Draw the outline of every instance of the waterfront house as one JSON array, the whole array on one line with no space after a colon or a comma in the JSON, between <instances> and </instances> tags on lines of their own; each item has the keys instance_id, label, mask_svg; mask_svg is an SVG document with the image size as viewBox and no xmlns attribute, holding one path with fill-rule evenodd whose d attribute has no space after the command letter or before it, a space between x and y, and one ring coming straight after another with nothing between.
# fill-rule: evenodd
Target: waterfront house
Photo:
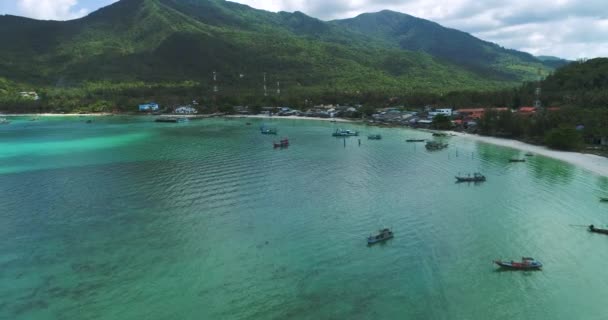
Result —
<instances>
[{"instance_id":1,"label":"waterfront house","mask_svg":"<svg viewBox=\"0 0 608 320\"><path fill-rule=\"evenodd\" d=\"M37 93L32 91L33 92L20 92L20 96L23 98L33 100L39 100L39 97Z\"/></svg>"},{"instance_id":2,"label":"waterfront house","mask_svg":"<svg viewBox=\"0 0 608 320\"><path fill-rule=\"evenodd\" d=\"M441 109L436 109L433 111L428 112L429 118L433 118L438 115L442 115L447 117L451 117L453 112L453 109L451 108L439 108Z\"/></svg>"},{"instance_id":3,"label":"waterfront house","mask_svg":"<svg viewBox=\"0 0 608 320\"><path fill-rule=\"evenodd\" d=\"M466 108L464 109L458 109L458 110L454 112L454 115L464 120L478 120L482 118L487 110L490 110L496 112L504 112L509 110L509 108L486 108L488 109L480 108Z\"/></svg>"},{"instance_id":4,"label":"waterfront house","mask_svg":"<svg viewBox=\"0 0 608 320\"><path fill-rule=\"evenodd\" d=\"M153 102L149 102L151 103L140 104L139 107L139 111L142 112L158 111L160 109L158 104Z\"/></svg>"},{"instance_id":5,"label":"waterfront house","mask_svg":"<svg viewBox=\"0 0 608 320\"><path fill-rule=\"evenodd\" d=\"M521 107L518 109L518 113L524 115L531 115L537 112L535 107L523 106L525 107Z\"/></svg>"},{"instance_id":6,"label":"waterfront house","mask_svg":"<svg viewBox=\"0 0 608 320\"><path fill-rule=\"evenodd\" d=\"M177 108L176 108L174 112L174 113L181 114L197 114L198 112L198 110L190 106L181 106Z\"/></svg>"}]
</instances>

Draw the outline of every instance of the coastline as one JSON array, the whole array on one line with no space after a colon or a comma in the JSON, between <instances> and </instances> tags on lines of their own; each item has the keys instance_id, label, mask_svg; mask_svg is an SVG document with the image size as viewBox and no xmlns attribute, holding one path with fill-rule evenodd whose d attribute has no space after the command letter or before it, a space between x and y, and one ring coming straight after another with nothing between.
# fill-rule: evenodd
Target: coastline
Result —
<instances>
[{"instance_id":1,"label":"coastline","mask_svg":"<svg viewBox=\"0 0 608 320\"><path fill-rule=\"evenodd\" d=\"M453 131L444 131L447 133L462 138L509 148L533 153L537 155L543 156L562 161L579 167L583 169L599 175L608 177L608 158L592 154L588 154L579 152L573 152L553 150L546 147L528 144L517 140L483 136ZM336 122L355 123L359 121L336 118L322 118L295 116L283 117L271 117L263 115L232 115L226 117L241 118L254 118L277 119L291 119L308 120L327 121L336 120ZM435 132L432 130L424 130L412 128L407 129L418 130L428 132Z\"/></svg>"},{"instance_id":2,"label":"coastline","mask_svg":"<svg viewBox=\"0 0 608 320\"><path fill-rule=\"evenodd\" d=\"M109 113L85 113L87 114L73 113L60 114L56 113L39 113L17 114L6 114L0 113L0 117L63 117L84 116L82 117L91 116L108 116L121 115L123 114ZM126 114L124 115L128 115L130 114Z\"/></svg>"},{"instance_id":3,"label":"coastline","mask_svg":"<svg viewBox=\"0 0 608 320\"><path fill-rule=\"evenodd\" d=\"M316 117L296 116L275 116L273 117L265 115L227 115L224 117L231 118L245 118L264 119L268 119L291 120L307 120L326 121L330 121L334 120L335 122L352 123L356 122L356 121L338 118L320 118Z\"/></svg>"},{"instance_id":4,"label":"coastline","mask_svg":"<svg viewBox=\"0 0 608 320\"><path fill-rule=\"evenodd\" d=\"M579 167L583 169L599 175L608 177L608 158L592 154L588 154L579 152L573 152L553 150L543 146L532 145L516 140L485 136L453 131L444 131L447 133L462 138L523 151L528 152L562 161ZM299 116L273 117L265 115L223 115L227 118L277 119L282 120L297 120L324 121L326 122L333 121L341 123L357 123L360 121L337 118L323 118ZM71 117L80 116L84 117L95 116L106 116L123 115L124 114L107 113L76 114L72 113L66 114L42 113L40 114L0 114L0 117L11 117L15 116L32 117ZM193 117L197 117L197 115L173 115L171 116ZM408 129L432 132L432 130L423 130L412 128ZM221 116L221 114L214 114L210 116Z\"/></svg>"},{"instance_id":5,"label":"coastline","mask_svg":"<svg viewBox=\"0 0 608 320\"><path fill-rule=\"evenodd\" d=\"M456 136L475 141L481 142L528 152L562 161L576 166L599 175L608 177L608 158L596 155L577 152L573 152L553 150L543 146L538 146L529 144L516 140L493 137L482 136L458 132L449 131L447 132Z\"/></svg>"}]
</instances>

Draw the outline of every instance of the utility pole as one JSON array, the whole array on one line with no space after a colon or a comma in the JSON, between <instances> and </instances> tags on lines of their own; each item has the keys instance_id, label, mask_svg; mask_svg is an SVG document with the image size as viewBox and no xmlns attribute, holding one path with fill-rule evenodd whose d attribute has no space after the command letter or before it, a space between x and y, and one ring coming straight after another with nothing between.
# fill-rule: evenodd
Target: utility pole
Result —
<instances>
[{"instance_id":1,"label":"utility pole","mask_svg":"<svg viewBox=\"0 0 608 320\"><path fill-rule=\"evenodd\" d=\"M542 75L542 71L539 67L538 72L538 77L537 86L535 90L535 98L534 107L537 111L541 111L542 107L541 96L542 91L541 87Z\"/></svg>"},{"instance_id":2,"label":"utility pole","mask_svg":"<svg viewBox=\"0 0 608 320\"><path fill-rule=\"evenodd\" d=\"M264 83L263 81L264 97L268 96L267 95L267 88L266 79L267 81L266 77L266 73L265 71L263 75L263 79Z\"/></svg>"}]
</instances>

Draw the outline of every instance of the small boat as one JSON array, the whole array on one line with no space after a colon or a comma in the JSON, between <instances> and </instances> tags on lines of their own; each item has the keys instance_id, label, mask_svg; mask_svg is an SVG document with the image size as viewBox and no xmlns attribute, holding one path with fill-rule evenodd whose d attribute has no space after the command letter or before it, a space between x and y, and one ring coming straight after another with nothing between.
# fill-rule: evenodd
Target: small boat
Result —
<instances>
[{"instance_id":1,"label":"small boat","mask_svg":"<svg viewBox=\"0 0 608 320\"><path fill-rule=\"evenodd\" d=\"M278 142L273 142L274 149L275 148L288 148L289 146L289 140L286 138L283 139L279 141L281 142L277 143Z\"/></svg>"},{"instance_id":2,"label":"small boat","mask_svg":"<svg viewBox=\"0 0 608 320\"><path fill-rule=\"evenodd\" d=\"M530 157L534 156L534 154L530 152L529 152L525 154L526 157Z\"/></svg>"},{"instance_id":3,"label":"small boat","mask_svg":"<svg viewBox=\"0 0 608 320\"><path fill-rule=\"evenodd\" d=\"M526 162L526 159L509 159L509 162L512 163Z\"/></svg>"},{"instance_id":4,"label":"small boat","mask_svg":"<svg viewBox=\"0 0 608 320\"><path fill-rule=\"evenodd\" d=\"M189 121L189 119L187 118L169 117L164 117L162 116L155 119L155 122L168 123L184 123Z\"/></svg>"},{"instance_id":5,"label":"small boat","mask_svg":"<svg viewBox=\"0 0 608 320\"><path fill-rule=\"evenodd\" d=\"M428 141L425 146L426 149L430 151L434 151L441 150L448 147L448 144L443 143L434 141Z\"/></svg>"},{"instance_id":6,"label":"small boat","mask_svg":"<svg viewBox=\"0 0 608 320\"><path fill-rule=\"evenodd\" d=\"M383 137L379 134L374 134L376 135L368 135L368 139L371 140L381 140L382 138Z\"/></svg>"},{"instance_id":7,"label":"small boat","mask_svg":"<svg viewBox=\"0 0 608 320\"><path fill-rule=\"evenodd\" d=\"M446 133L438 133L436 132L432 134L435 137L446 137L449 135Z\"/></svg>"},{"instance_id":8,"label":"small boat","mask_svg":"<svg viewBox=\"0 0 608 320\"><path fill-rule=\"evenodd\" d=\"M3 125L10 124L10 120L9 122L6 118L0 118L0 125Z\"/></svg>"},{"instance_id":9,"label":"small boat","mask_svg":"<svg viewBox=\"0 0 608 320\"><path fill-rule=\"evenodd\" d=\"M508 261L496 260L492 262L503 268L517 270L538 270L542 268L542 263L530 257L523 257L521 262L512 261Z\"/></svg>"},{"instance_id":10,"label":"small boat","mask_svg":"<svg viewBox=\"0 0 608 320\"><path fill-rule=\"evenodd\" d=\"M246 125L248 125L248 126L252 124L249 122L247 122Z\"/></svg>"},{"instance_id":11,"label":"small boat","mask_svg":"<svg viewBox=\"0 0 608 320\"><path fill-rule=\"evenodd\" d=\"M424 142L427 140L423 139L407 139L406 142Z\"/></svg>"},{"instance_id":12,"label":"small boat","mask_svg":"<svg viewBox=\"0 0 608 320\"><path fill-rule=\"evenodd\" d=\"M394 235L392 231L388 228L380 229L377 235L370 235L367 239L368 245L372 245L381 242L383 242L394 237Z\"/></svg>"},{"instance_id":13,"label":"small boat","mask_svg":"<svg viewBox=\"0 0 608 320\"><path fill-rule=\"evenodd\" d=\"M335 119L331 119L330 122L335 123L338 121Z\"/></svg>"},{"instance_id":14,"label":"small boat","mask_svg":"<svg viewBox=\"0 0 608 320\"><path fill-rule=\"evenodd\" d=\"M486 177L483 175L479 173L474 173L472 177L470 174L467 176L457 176L455 177L458 183L459 182L484 182L486 181Z\"/></svg>"},{"instance_id":15,"label":"small boat","mask_svg":"<svg viewBox=\"0 0 608 320\"><path fill-rule=\"evenodd\" d=\"M608 202L608 198L604 197L602 197L601 199L600 197L600 202Z\"/></svg>"},{"instance_id":16,"label":"small boat","mask_svg":"<svg viewBox=\"0 0 608 320\"><path fill-rule=\"evenodd\" d=\"M594 225L590 225L588 228L588 231L595 233L606 234L608 235L608 229L605 229L595 228Z\"/></svg>"},{"instance_id":17,"label":"small boat","mask_svg":"<svg viewBox=\"0 0 608 320\"><path fill-rule=\"evenodd\" d=\"M349 130L337 129L333 134L332 132L332 136L337 137L358 136L360 134L356 131Z\"/></svg>"},{"instance_id":18,"label":"small boat","mask_svg":"<svg viewBox=\"0 0 608 320\"><path fill-rule=\"evenodd\" d=\"M276 135L278 132L279 131L275 128L270 128L263 126L261 127L260 128L260 132L263 134L272 135Z\"/></svg>"},{"instance_id":19,"label":"small boat","mask_svg":"<svg viewBox=\"0 0 608 320\"><path fill-rule=\"evenodd\" d=\"M88 119L90 120L86 120L87 125L88 124L91 124L92 122L92 120Z\"/></svg>"}]
</instances>

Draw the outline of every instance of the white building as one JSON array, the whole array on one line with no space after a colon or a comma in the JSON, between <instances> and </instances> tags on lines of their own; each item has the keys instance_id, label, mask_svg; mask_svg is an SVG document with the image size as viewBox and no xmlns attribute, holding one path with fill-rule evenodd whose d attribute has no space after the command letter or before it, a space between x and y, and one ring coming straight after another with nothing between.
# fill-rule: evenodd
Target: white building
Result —
<instances>
[{"instance_id":1,"label":"white building","mask_svg":"<svg viewBox=\"0 0 608 320\"><path fill-rule=\"evenodd\" d=\"M35 92L20 92L21 97L24 98L34 100L39 100L39 97L37 93Z\"/></svg>"},{"instance_id":2,"label":"white building","mask_svg":"<svg viewBox=\"0 0 608 320\"><path fill-rule=\"evenodd\" d=\"M453 113L453 109L451 108L444 108L440 109L435 109L435 110L428 113L429 117L433 118L434 117L438 115L443 115L449 117L451 117Z\"/></svg>"},{"instance_id":3,"label":"white building","mask_svg":"<svg viewBox=\"0 0 608 320\"><path fill-rule=\"evenodd\" d=\"M190 106L183 106L176 108L174 112L178 114L197 114L198 112L198 110Z\"/></svg>"}]
</instances>

